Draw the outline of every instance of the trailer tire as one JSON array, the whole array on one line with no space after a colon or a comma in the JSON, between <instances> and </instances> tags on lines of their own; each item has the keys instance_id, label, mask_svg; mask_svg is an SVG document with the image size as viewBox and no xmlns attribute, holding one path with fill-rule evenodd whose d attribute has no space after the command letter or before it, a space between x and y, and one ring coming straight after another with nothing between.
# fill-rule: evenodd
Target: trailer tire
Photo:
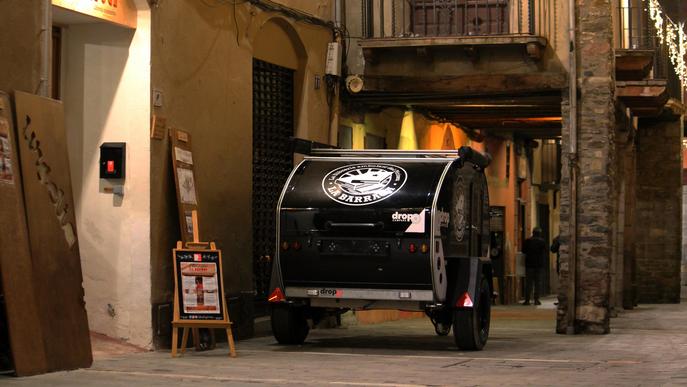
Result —
<instances>
[{"instance_id":1,"label":"trailer tire","mask_svg":"<svg viewBox=\"0 0 687 387\"><path fill-rule=\"evenodd\" d=\"M435 326L435 331L438 336L446 336L450 333L451 325L451 324L445 325L447 324L437 323Z\"/></svg>"},{"instance_id":2,"label":"trailer tire","mask_svg":"<svg viewBox=\"0 0 687 387\"><path fill-rule=\"evenodd\" d=\"M479 302L475 307L455 309L454 314L453 328L455 342L459 349L466 350L481 350L486 343L489 335L491 300L490 288L487 280L483 277L480 282L479 293Z\"/></svg>"},{"instance_id":3,"label":"trailer tire","mask_svg":"<svg viewBox=\"0 0 687 387\"><path fill-rule=\"evenodd\" d=\"M288 345L298 345L304 342L309 332L309 328L305 314L305 307L298 307L288 304L278 304L272 306L271 321L271 325L274 337L279 344Z\"/></svg>"}]
</instances>

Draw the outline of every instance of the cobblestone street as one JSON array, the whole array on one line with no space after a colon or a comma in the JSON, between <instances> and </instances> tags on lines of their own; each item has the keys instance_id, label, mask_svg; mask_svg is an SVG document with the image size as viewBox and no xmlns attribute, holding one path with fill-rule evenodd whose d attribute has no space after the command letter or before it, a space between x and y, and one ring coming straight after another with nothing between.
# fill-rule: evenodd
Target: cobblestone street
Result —
<instances>
[{"instance_id":1,"label":"cobblestone street","mask_svg":"<svg viewBox=\"0 0 687 387\"><path fill-rule=\"evenodd\" d=\"M508 306L495 307L491 336L484 351L469 353L456 350L451 336L439 337L435 335L430 322L425 319L405 320L372 325L360 325L328 330L313 330L303 346L290 348L276 345L271 335L237 342L238 358L229 359L225 345L213 351L196 354L192 351L177 359L169 359L169 352L129 353L103 351L96 354L96 361L91 369L57 373L27 378L0 378L0 385L13 386L45 385L58 386L120 386L143 385L147 386L198 385L324 385L393 386L459 385L687 385L687 305L643 305L633 311L624 312L614 319L612 333L608 335L573 336L555 335L554 307L550 299L541 307Z\"/></svg>"}]
</instances>

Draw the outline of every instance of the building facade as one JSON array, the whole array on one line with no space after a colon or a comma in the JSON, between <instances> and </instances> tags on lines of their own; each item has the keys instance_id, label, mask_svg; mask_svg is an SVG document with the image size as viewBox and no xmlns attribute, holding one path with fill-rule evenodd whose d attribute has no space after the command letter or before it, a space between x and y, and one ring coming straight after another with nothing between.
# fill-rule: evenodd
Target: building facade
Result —
<instances>
[{"instance_id":1,"label":"building facade","mask_svg":"<svg viewBox=\"0 0 687 387\"><path fill-rule=\"evenodd\" d=\"M273 244L273 211L278 191L294 161L287 141L291 135L327 143L330 135L328 92L324 78L327 44L334 39L333 9L329 1L230 2L220 0L200 1L9 1L0 5L3 23L1 48L9 56L0 65L0 90L25 90L62 100L64 107L86 306L91 330L146 348L170 346L173 288L171 249L181 237L167 130L181 129L192 136L201 240L213 240L224 251L226 292L230 313L240 337L252 336L254 316L267 314L264 295ZM106 181L98 176L98 147L105 142L127 143L127 173L124 181ZM152 118L166 121L164 136L151 136ZM115 186L122 186L121 194L113 193Z\"/></svg>"},{"instance_id":2,"label":"building facade","mask_svg":"<svg viewBox=\"0 0 687 387\"><path fill-rule=\"evenodd\" d=\"M500 279L498 286L503 302L514 302L522 297L521 245L535 226L543 228L549 241L561 235L560 270L552 254L544 288L558 295L558 332L609 332L610 317L641 302L680 302L680 218L681 198L678 172L681 156L683 86L669 57L671 44L663 37L675 25L657 1L589 1L385 1L347 0L344 21L351 42L347 58L351 86L343 98L346 112L343 131L351 130L354 146L364 146L361 136L383 137L391 148L406 144L401 115L413 113L416 137L410 147L436 149L466 144L489 151L495 158L488 172L493 214L492 245L504 254L494 260ZM669 4L672 17L679 18L679 10Z\"/></svg>"},{"instance_id":3,"label":"building facade","mask_svg":"<svg viewBox=\"0 0 687 387\"><path fill-rule=\"evenodd\" d=\"M515 303L522 297L523 267L522 245L534 226L543 228L548 242L561 235L560 268L553 253L545 276L545 289L559 296L557 332L609 332L611 315L642 302L680 302L681 250L683 88L665 42L668 21L659 28L649 12L657 3L641 0L588 1L432 0L292 0L266 1L118 0L11 0L0 2L0 49L7 55L0 63L0 90L23 90L63 100L89 329L147 348L168 347L173 295L171 249L181 237L168 130L181 129L192 136L201 239L215 241L223 251L227 301L240 338L252 335L255 317L267 316L266 295L273 252L274 209L278 191L297 157L288 146L290 136L351 148L452 149L467 144L494 156L487 171L492 215L492 254L498 279L495 283L501 303ZM97 175L97 148L104 142L127 142L127 174L120 193ZM342 56L340 74L327 74L328 43L338 42ZM165 122L163 136L150 135L153 120Z\"/></svg>"}]
</instances>

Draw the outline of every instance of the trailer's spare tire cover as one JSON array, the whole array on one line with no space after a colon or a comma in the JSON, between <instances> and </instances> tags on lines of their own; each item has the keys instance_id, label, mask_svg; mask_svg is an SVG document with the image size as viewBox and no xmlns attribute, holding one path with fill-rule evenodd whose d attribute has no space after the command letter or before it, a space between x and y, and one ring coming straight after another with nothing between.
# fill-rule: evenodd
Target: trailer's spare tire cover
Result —
<instances>
[{"instance_id":1,"label":"trailer's spare tire cover","mask_svg":"<svg viewBox=\"0 0 687 387\"><path fill-rule=\"evenodd\" d=\"M288 184L282 204L282 208L418 208L431 206L443 170L450 161L430 161L367 159L358 160L324 159L309 159L302 163Z\"/></svg>"}]
</instances>

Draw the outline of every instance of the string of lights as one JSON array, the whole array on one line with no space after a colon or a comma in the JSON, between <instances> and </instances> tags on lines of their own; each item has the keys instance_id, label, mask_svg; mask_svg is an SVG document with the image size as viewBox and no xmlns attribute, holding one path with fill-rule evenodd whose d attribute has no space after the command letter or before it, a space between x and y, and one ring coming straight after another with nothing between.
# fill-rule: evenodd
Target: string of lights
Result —
<instances>
[{"instance_id":1,"label":"string of lights","mask_svg":"<svg viewBox=\"0 0 687 387\"><path fill-rule=\"evenodd\" d=\"M665 12L657 0L646 0L648 3L648 11L650 18L654 24L659 42L667 47L670 59L681 82L683 88L687 88L687 65L685 61L685 54L687 54L687 35L684 29L685 23L675 23Z\"/></svg>"}]
</instances>

